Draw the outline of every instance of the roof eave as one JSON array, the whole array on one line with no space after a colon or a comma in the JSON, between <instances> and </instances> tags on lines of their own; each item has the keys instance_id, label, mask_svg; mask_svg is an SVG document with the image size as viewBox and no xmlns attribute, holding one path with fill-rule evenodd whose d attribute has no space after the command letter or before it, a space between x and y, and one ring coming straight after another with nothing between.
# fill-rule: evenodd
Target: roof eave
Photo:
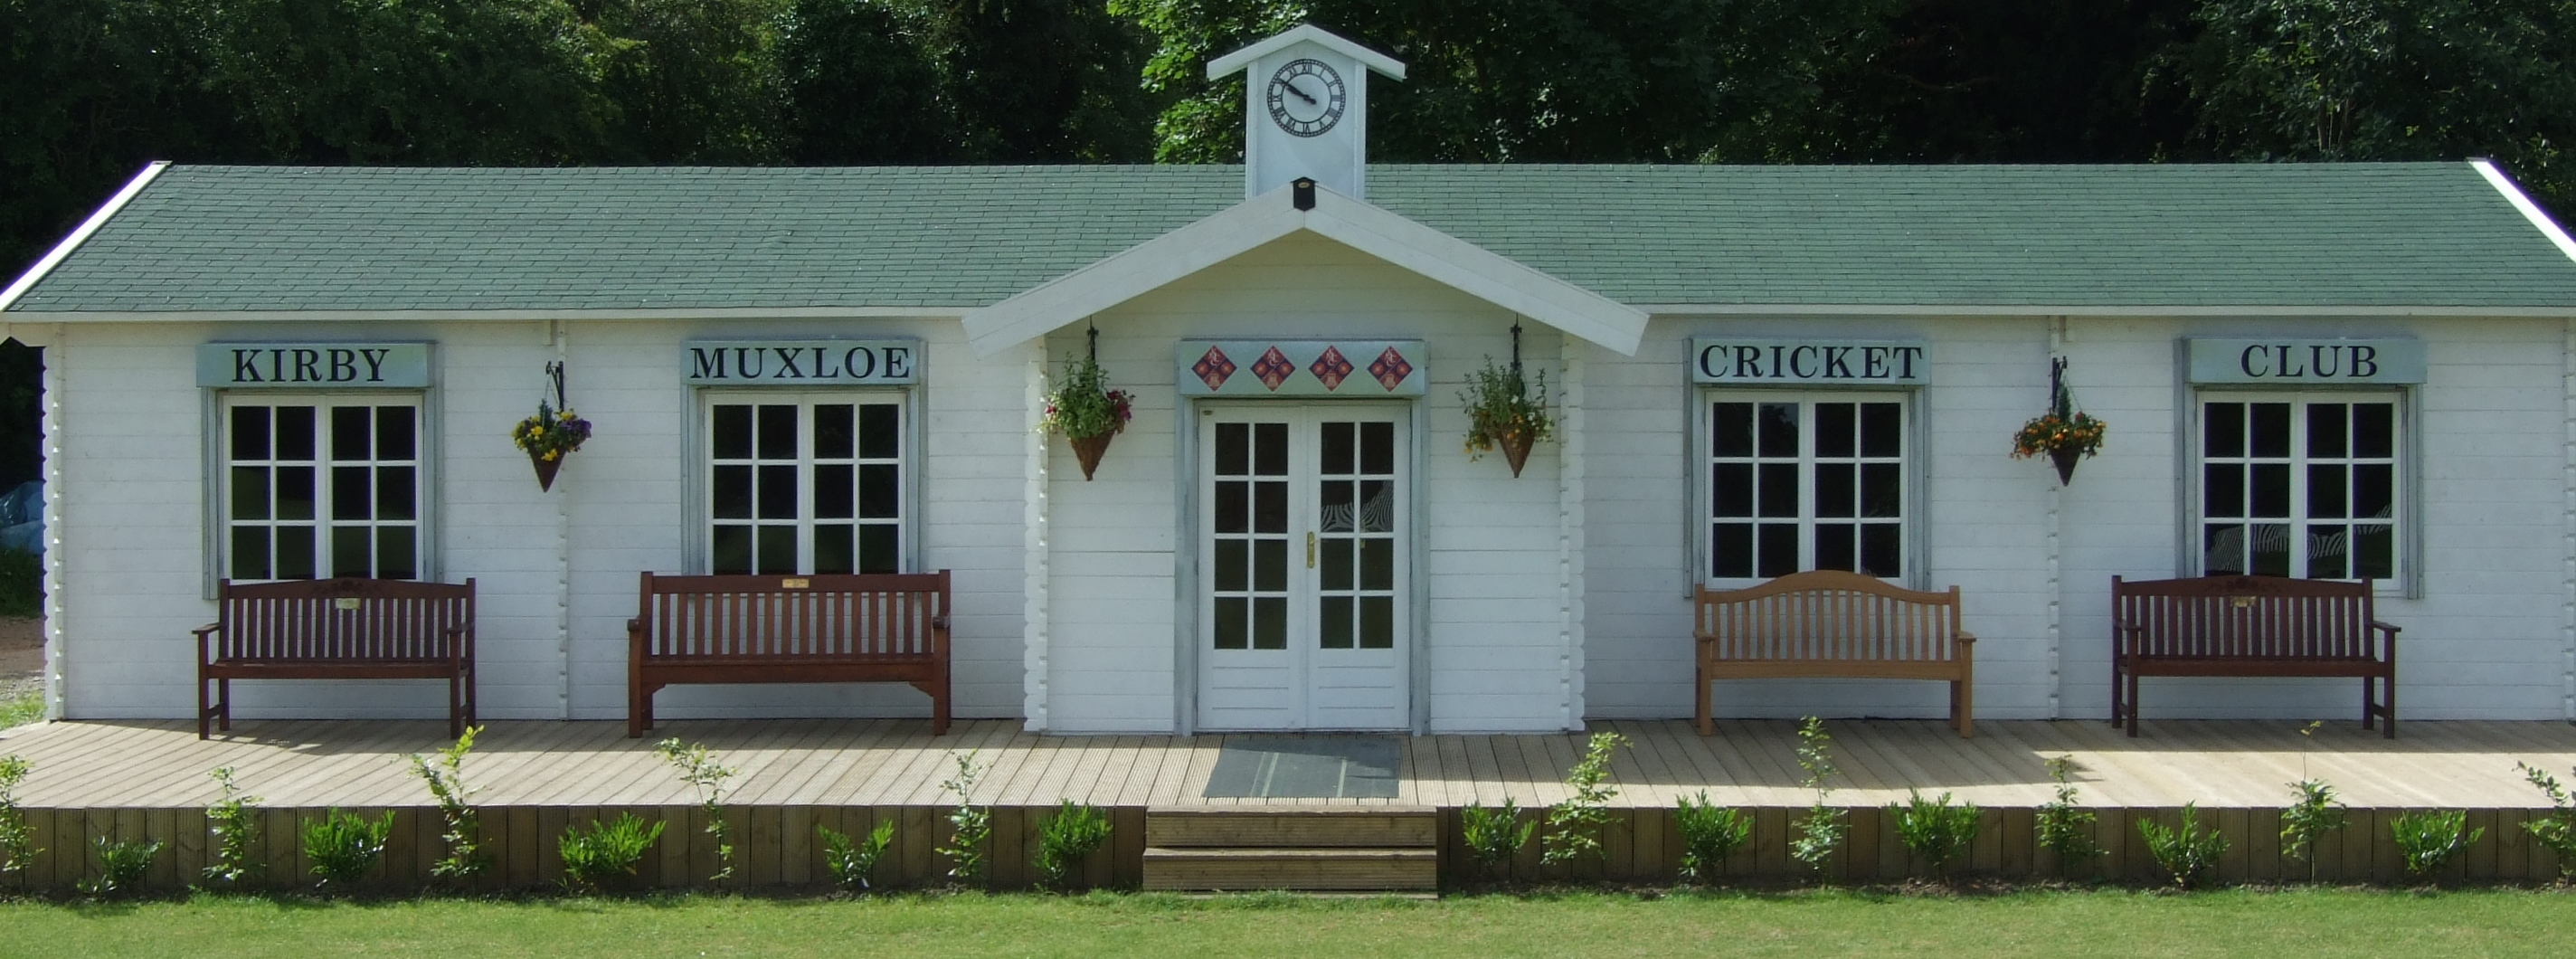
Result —
<instances>
[{"instance_id":1,"label":"roof eave","mask_svg":"<svg viewBox=\"0 0 2576 959\"><path fill-rule=\"evenodd\" d=\"M0 312L5 312L111 219L170 165L170 161L154 161L149 163L67 237L59 243L33 266L4 289L0 289Z\"/></svg>"}]
</instances>

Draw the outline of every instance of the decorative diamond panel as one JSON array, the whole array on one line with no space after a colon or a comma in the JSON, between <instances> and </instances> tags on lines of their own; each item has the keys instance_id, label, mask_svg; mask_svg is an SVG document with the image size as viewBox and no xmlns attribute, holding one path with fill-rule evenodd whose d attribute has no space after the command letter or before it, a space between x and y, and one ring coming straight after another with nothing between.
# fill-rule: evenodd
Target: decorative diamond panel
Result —
<instances>
[{"instance_id":1,"label":"decorative diamond panel","mask_svg":"<svg viewBox=\"0 0 2576 959\"><path fill-rule=\"evenodd\" d=\"M1220 390L1226 381L1238 368L1219 346L1211 346L1201 358L1189 369L1212 391Z\"/></svg>"},{"instance_id":2,"label":"decorative diamond panel","mask_svg":"<svg viewBox=\"0 0 2576 959\"><path fill-rule=\"evenodd\" d=\"M1296 365L1285 357L1278 347L1273 345L1251 366L1250 371L1274 393L1280 385L1296 372Z\"/></svg>"},{"instance_id":3,"label":"decorative diamond panel","mask_svg":"<svg viewBox=\"0 0 2576 959\"><path fill-rule=\"evenodd\" d=\"M1335 390L1356 368L1344 357L1336 347L1327 346L1323 353L1307 369L1329 390Z\"/></svg>"},{"instance_id":4,"label":"decorative diamond panel","mask_svg":"<svg viewBox=\"0 0 2576 959\"><path fill-rule=\"evenodd\" d=\"M1368 366L1368 371L1386 390L1393 392L1415 370L1412 365L1394 346L1389 346Z\"/></svg>"}]
</instances>

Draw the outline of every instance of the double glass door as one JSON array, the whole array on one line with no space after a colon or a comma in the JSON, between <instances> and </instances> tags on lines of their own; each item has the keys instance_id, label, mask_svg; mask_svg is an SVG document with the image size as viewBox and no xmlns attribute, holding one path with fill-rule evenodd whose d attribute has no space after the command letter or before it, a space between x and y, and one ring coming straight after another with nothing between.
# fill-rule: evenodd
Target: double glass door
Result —
<instances>
[{"instance_id":1,"label":"double glass door","mask_svg":"<svg viewBox=\"0 0 2576 959\"><path fill-rule=\"evenodd\" d=\"M1407 726L1410 607L1409 423L1406 409L1339 404L1301 406L1205 407L1200 415L1198 724L1209 730L1290 729L1397 729Z\"/></svg>"}]
</instances>

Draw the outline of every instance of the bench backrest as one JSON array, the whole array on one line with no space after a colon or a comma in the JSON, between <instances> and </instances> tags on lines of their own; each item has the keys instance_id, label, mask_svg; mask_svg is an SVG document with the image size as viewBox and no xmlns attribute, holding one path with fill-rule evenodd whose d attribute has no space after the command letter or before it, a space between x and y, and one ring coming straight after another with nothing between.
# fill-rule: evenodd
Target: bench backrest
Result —
<instances>
[{"instance_id":1,"label":"bench backrest","mask_svg":"<svg viewBox=\"0 0 2576 959\"><path fill-rule=\"evenodd\" d=\"M1741 590L1698 589L1695 635L1714 646L1713 656L1726 660L1879 661L1955 661L1955 639L1959 633L1959 591L1929 592L1904 589L1865 575L1838 571L1813 571L1794 574Z\"/></svg>"},{"instance_id":2,"label":"bench backrest","mask_svg":"<svg viewBox=\"0 0 2576 959\"><path fill-rule=\"evenodd\" d=\"M219 661L442 661L471 654L475 616L475 580L461 584L351 578L236 584L226 579L219 584L219 635L214 657Z\"/></svg>"},{"instance_id":3,"label":"bench backrest","mask_svg":"<svg viewBox=\"0 0 2576 959\"><path fill-rule=\"evenodd\" d=\"M949 571L919 574L863 574L672 576L642 573L639 621L644 630L645 655L652 658L753 657L894 659L943 657L946 653L950 592Z\"/></svg>"},{"instance_id":4,"label":"bench backrest","mask_svg":"<svg viewBox=\"0 0 2576 959\"><path fill-rule=\"evenodd\" d=\"M2113 577L2113 614L2119 647L2128 655L2200 658L2370 658L2370 625L2374 618L2373 595L2369 584L2256 576L2224 576L2132 582Z\"/></svg>"}]
</instances>

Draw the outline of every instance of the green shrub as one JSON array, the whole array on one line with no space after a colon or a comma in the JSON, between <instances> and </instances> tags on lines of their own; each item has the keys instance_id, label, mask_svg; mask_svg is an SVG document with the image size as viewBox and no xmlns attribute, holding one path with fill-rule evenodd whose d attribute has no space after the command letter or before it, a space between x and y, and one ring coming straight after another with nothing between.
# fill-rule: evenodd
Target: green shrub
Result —
<instances>
[{"instance_id":1,"label":"green shrub","mask_svg":"<svg viewBox=\"0 0 2576 959\"><path fill-rule=\"evenodd\" d=\"M0 549L0 617L31 618L42 615L43 587L42 559L36 554L14 549Z\"/></svg>"},{"instance_id":2,"label":"green shrub","mask_svg":"<svg viewBox=\"0 0 2576 959\"><path fill-rule=\"evenodd\" d=\"M2576 879L2576 799L2551 775L2540 769L2517 762L2516 768L2551 801L2554 810L2546 817L2525 822L2524 827L2539 843L2555 852L2562 879Z\"/></svg>"},{"instance_id":3,"label":"green shrub","mask_svg":"<svg viewBox=\"0 0 2576 959\"><path fill-rule=\"evenodd\" d=\"M733 847L729 840L729 823L724 815L722 801L728 790L727 782L738 770L720 765L707 746L686 744L675 737L657 743L656 751L680 771L683 781L697 793L706 822L704 831L714 839L718 868L710 876L710 881L720 882L733 876Z\"/></svg>"},{"instance_id":4,"label":"green shrub","mask_svg":"<svg viewBox=\"0 0 2576 959\"><path fill-rule=\"evenodd\" d=\"M1461 810L1462 843L1483 874L1489 878L1510 874L1520 850L1531 842L1539 826L1537 819L1524 820L1522 812L1511 797L1506 796L1500 807L1487 807L1474 803Z\"/></svg>"},{"instance_id":5,"label":"green shrub","mask_svg":"<svg viewBox=\"0 0 2576 959\"><path fill-rule=\"evenodd\" d=\"M2391 831L2402 855L2407 873L2418 880L2428 879L2482 837L2485 830L2465 830L2465 810L2429 810L2418 813L2401 813L2391 819Z\"/></svg>"},{"instance_id":6,"label":"green shrub","mask_svg":"<svg viewBox=\"0 0 2576 959\"><path fill-rule=\"evenodd\" d=\"M1590 737L1584 757L1569 770L1567 784L1572 794L1565 800L1550 806L1545 817L1546 825L1542 840L1542 862L1550 865L1570 862L1580 856L1602 854L1601 835L1612 819L1606 805L1620 790L1607 784L1611 761L1617 748L1627 741L1616 732L1601 732Z\"/></svg>"},{"instance_id":7,"label":"green shrub","mask_svg":"<svg viewBox=\"0 0 2576 959\"><path fill-rule=\"evenodd\" d=\"M658 841L664 830L664 823L657 821L648 824L631 813L622 813L612 820L592 820L586 830L580 824L568 828L558 843L566 887L576 892L595 892L602 881L616 875L635 875L644 855Z\"/></svg>"},{"instance_id":8,"label":"green shrub","mask_svg":"<svg viewBox=\"0 0 2576 959\"><path fill-rule=\"evenodd\" d=\"M2321 780L2312 778L2289 784L2299 796L2295 803L2282 811L2281 848L2283 855L2308 862L2312 879L2316 869L2312 851L2318 838L2325 833L2343 828L2346 822L2345 812L2336 801L2332 787Z\"/></svg>"},{"instance_id":9,"label":"green shrub","mask_svg":"<svg viewBox=\"0 0 2576 959\"><path fill-rule=\"evenodd\" d=\"M324 888L354 886L380 861L396 815L389 809L379 820L371 820L333 808L328 810L324 819L307 824L303 830L303 851Z\"/></svg>"},{"instance_id":10,"label":"green shrub","mask_svg":"<svg viewBox=\"0 0 2576 959\"><path fill-rule=\"evenodd\" d=\"M160 841L115 841L103 836L95 840L101 869L96 876L75 882L75 888L86 896L105 897L133 891L140 886L151 863L163 846Z\"/></svg>"},{"instance_id":11,"label":"green shrub","mask_svg":"<svg viewBox=\"0 0 2576 959\"><path fill-rule=\"evenodd\" d=\"M2096 814L2080 807L2073 775L2083 769L2070 754L2046 759L2045 767L2055 786L2055 797L2036 811L2035 824L2036 844L2058 856L2061 875L2071 876L2075 869L2099 855L2099 849L2092 836L2097 820Z\"/></svg>"},{"instance_id":12,"label":"green shrub","mask_svg":"<svg viewBox=\"0 0 2576 959\"><path fill-rule=\"evenodd\" d=\"M879 822L864 841L854 843L849 835L818 825L817 829L824 846L824 863L835 884L845 890L856 892L869 888L871 876L876 865L890 847L895 831L895 824L889 820Z\"/></svg>"},{"instance_id":13,"label":"green shrub","mask_svg":"<svg viewBox=\"0 0 2576 959\"><path fill-rule=\"evenodd\" d=\"M2194 803L2182 807L2179 827L2169 829L2151 820L2140 820L2138 827L2155 861L2171 875L2174 885L2180 888L2192 888L2203 874L2214 867L2228 845L2224 836L2200 823Z\"/></svg>"},{"instance_id":14,"label":"green shrub","mask_svg":"<svg viewBox=\"0 0 2576 959\"><path fill-rule=\"evenodd\" d=\"M1751 835L1754 819L1742 810L1712 804L1702 790L1695 800L1684 796L1679 801L1673 817L1682 842L1680 873L1685 880L1705 884L1723 875L1726 861L1746 845Z\"/></svg>"},{"instance_id":15,"label":"green shrub","mask_svg":"<svg viewBox=\"0 0 2576 959\"><path fill-rule=\"evenodd\" d=\"M0 757L0 873L21 872L31 866L35 856L43 850L32 845L32 832L14 796L14 790L32 771L33 763L15 754Z\"/></svg>"},{"instance_id":16,"label":"green shrub","mask_svg":"<svg viewBox=\"0 0 2576 959\"><path fill-rule=\"evenodd\" d=\"M991 815L989 807L973 805L972 794L976 782L989 767L975 764L975 751L962 755L950 754L957 767L957 772L940 784L942 791L957 796L958 805L947 815L952 827L950 844L936 850L951 860L950 878L971 885L981 885L985 878L986 854L991 832Z\"/></svg>"},{"instance_id":17,"label":"green shrub","mask_svg":"<svg viewBox=\"0 0 2576 959\"><path fill-rule=\"evenodd\" d=\"M1966 852L1980 828L1978 808L1972 803L1951 804L1951 793L1945 792L1935 800L1928 801L1909 788L1909 801L1904 804L1891 803L1887 808L1894 821L1899 838L1915 858L1927 862L1941 875L1947 876L1947 863Z\"/></svg>"},{"instance_id":18,"label":"green shrub","mask_svg":"<svg viewBox=\"0 0 2576 959\"><path fill-rule=\"evenodd\" d=\"M221 795L217 802L205 810L210 832L214 838L214 862L201 870L206 879L237 885L255 878L265 869L257 855L260 812L258 808L260 797L242 794L234 779L234 769L228 766L215 769L209 774L220 786Z\"/></svg>"},{"instance_id":19,"label":"green shrub","mask_svg":"<svg viewBox=\"0 0 2576 959\"><path fill-rule=\"evenodd\" d=\"M437 805L443 824L442 838L448 853L432 865L431 873L435 878L460 881L470 879L490 867L489 857L479 850L479 825L477 811L468 803L477 789L468 786L462 774L462 763L483 726L468 726L454 743L441 749L434 761L417 754L408 755L415 772L424 782Z\"/></svg>"},{"instance_id":20,"label":"green shrub","mask_svg":"<svg viewBox=\"0 0 2576 959\"><path fill-rule=\"evenodd\" d=\"M1798 733L1797 762L1803 772L1801 786L1815 792L1814 804L1792 825L1795 836L1790 843L1790 856L1821 873L1830 863L1832 855L1842 842L1847 825L1842 812L1827 805L1832 788L1830 781L1838 772L1830 754L1831 738L1819 716L1803 717Z\"/></svg>"},{"instance_id":21,"label":"green shrub","mask_svg":"<svg viewBox=\"0 0 2576 959\"><path fill-rule=\"evenodd\" d=\"M1065 799L1056 813L1041 826L1038 845L1033 857L1033 863L1046 883L1057 888L1068 887L1082 864L1110 838L1113 826L1105 810Z\"/></svg>"}]
</instances>

